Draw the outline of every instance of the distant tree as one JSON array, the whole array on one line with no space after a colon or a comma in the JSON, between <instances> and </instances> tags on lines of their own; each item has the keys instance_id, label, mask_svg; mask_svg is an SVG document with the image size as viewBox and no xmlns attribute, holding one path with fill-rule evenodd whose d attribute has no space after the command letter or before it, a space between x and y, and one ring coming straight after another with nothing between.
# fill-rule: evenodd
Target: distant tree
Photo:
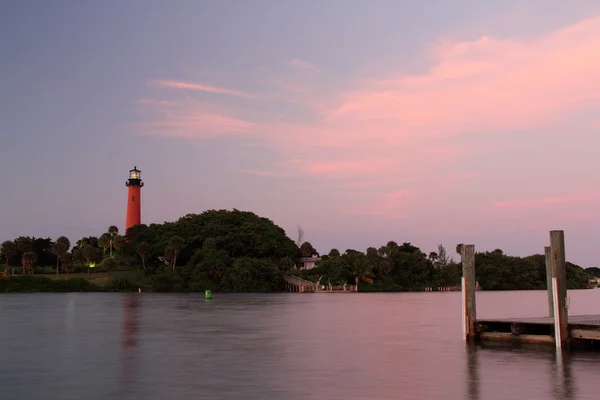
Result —
<instances>
[{"instance_id":1,"label":"distant tree","mask_svg":"<svg viewBox=\"0 0 600 400\"><path fill-rule=\"evenodd\" d=\"M297 239L296 244L299 248L304 241L304 232L303 228L299 225L297 225Z\"/></svg>"},{"instance_id":2,"label":"distant tree","mask_svg":"<svg viewBox=\"0 0 600 400\"><path fill-rule=\"evenodd\" d=\"M102 254L100 249L96 247L94 247L90 245L86 245L82 250L82 255L88 267L88 274L90 273L90 269L92 264L95 264L101 260Z\"/></svg>"},{"instance_id":3,"label":"distant tree","mask_svg":"<svg viewBox=\"0 0 600 400\"><path fill-rule=\"evenodd\" d=\"M341 255L339 251L339 250L334 248L333 250L332 248L328 255L330 257L340 257Z\"/></svg>"},{"instance_id":4,"label":"distant tree","mask_svg":"<svg viewBox=\"0 0 600 400\"><path fill-rule=\"evenodd\" d=\"M150 245L148 243L144 242L140 242L137 246L136 251L139 256L140 256L142 263L143 268L145 271L146 267L145 261L147 255L151 249Z\"/></svg>"},{"instance_id":5,"label":"distant tree","mask_svg":"<svg viewBox=\"0 0 600 400\"><path fill-rule=\"evenodd\" d=\"M439 268L444 268L452 261L451 257L449 257L445 248L442 244L438 244L437 258L436 262L437 264L434 263L435 266Z\"/></svg>"},{"instance_id":6,"label":"distant tree","mask_svg":"<svg viewBox=\"0 0 600 400\"><path fill-rule=\"evenodd\" d=\"M109 243L110 249L110 255L112 258L112 252L114 244L114 238L118 235L119 231L118 227L114 225L111 225L108 229L108 234L109 234L111 239L110 239Z\"/></svg>"},{"instance_id":7,"label":"distant tree","mask_svg":"<svg viewBox=\"0 0 600 400\"><path fill-rule=\"evenodd\" d=\"M110 272L116 269L117 265L117 261L113 258L111 257L107 257L102 261L102 265L107 271L110 277Z\"/></svg>"},{"instance_id":8,"label":"distant tree","mask_svg":"<svg viewBox=\"0 0 600 400\"><path fill-rule=\"evenodd\" d=\"M83 267L85 263L85 258L83 255L83 248L77 247L74 250L73 248L72 257L73 261L79 262L82 267Z\"/></svg>"},{"instance_id":9,"label":"distant tree","mask_svg":"<svg viewBox=\"0 0 600 400\"><path fill-rule=\"evenodd\" d=\"M68 251L70 247L70 242L68 238L64 236L60 236L57 240L52 246L52 253L56 256L57 260L56 269L56 274L59 275L59 266L60 262L63 257Z\"/></svg>"},{"instance_id":10,"label":"distant tree","mask_svg":"<svg viewBox=\"0 0 600 400\"><path fill-rule=\"evenodd\" d=\"M130 227L126 230L125 237L128 242L136 242L144 231L148 229L148 226L145 224L137 224Z\"/></svg>"},{"instance_id":11,"label":"distant tree","mask_svg":"<svg viewBox=\"0 0 600 400\"><path fill-rule=\"evenodd\" d=\"M12 241L4 241L0 246L0 257L2 257L5 261L6 268L8 268L8 266L10 259L14 258L18 253L18 251L14 242Z\"/></svg>"},{"instance_id":12,"label":"distant tree","mask_svg":"<svg viewBox=\"0 0 600 400\"><path fill-rule=\"evenodd\" d=\"M169 241L168 248L171 254L170 253L171 265L171 269L174 270L176 265L176 261L178 253L180 252L184 245L184 239L179 236L173 236Z\"/></svg>"},{"instance_id":13,"label":"distant tree","mask_svg":"<svg viewBox=\"0 0 600 400\"><path fill-rule=\"evenodd\" d=\"M112 237L108 232L103 234L98 238L98 244L103 250L103 256L107 255L106 254L106 250L111 247Z\"/></svg>"},{"instance_id":14,"label":"distant tree","mask_svg":"<svg viewBox=\"0 0 600 400\"><path fill-rule=\"evenodd\" d=\"M25 253L31 251L33 246L33 240L28 237L20 237L15 240L15 245L20 256L21 256L22 274L26 274L26 267L25 269L26 262L24 258ZM37 260L37 254L36 256L36 262Z\"/></svg>"},{"instance_id":15,"label":"distant tree","mask_svg":"<svg viewBox=\"0 0 600 400\"><path fill-rule=\"evenodd\" d=\"M585 271L587 273L592 277L600 277L600 268L596 267L588 267L590 268L585 268L584 272Z\"/></svg>"},{"instance_id":16,"label":"distant tree","mask_svg":"<svg viewBox=\"0 0 600 400\"><path fill-rule=\"evenodd\" d=\"M318 254L316 250L314 248L311 243L307 242L304 242L300 247L302 257L311 257L314 255Z\"/></svg>"},{"instance_id":17,"label":"distant tree","mask_svg":"<svg viewBox=\"0 0 600 400\"><path fill-rule=\"evenodd\" d=\"M437 252L430 252L428 256L428 258L431 262L435 264L438 260L438 256L439 257Z\"/></svg>"},{"instance_id":18,"label":"distant tree","mask_svg":"<svg viewBox=\"0 0 600 400\"><path fill-rule=\"evenodd\" d=\"M65 272L68 275L69 270L72 268L73 260L73 255L67 252L62 255L62 265Z\"/></svg>"},{"instance_id":19,"label":"distant tree","mask_svg":"<svg viewBox=\"0 0 600 400\"><path fill-rule=\"evenodd\" d=\"M115 235L112 239L112 247L116 250L122 252L125 246L126 242L124 237L119 235ZM112 257L112 253L111 251L111 255Z\"/></svg>"},{"instance_id":20,"label":"distant tree","mask_svg":"<svg viewBox=\"0 0 600 400\"><path fill-rule=\"evenodd\" d=\"M33 273L33 267L37 261L37 257L38 258L36 253L32 251L27 251L23 254L22 259L22 265L24 270L27 270L28 273Z\"/></svg>"}]
</instances>

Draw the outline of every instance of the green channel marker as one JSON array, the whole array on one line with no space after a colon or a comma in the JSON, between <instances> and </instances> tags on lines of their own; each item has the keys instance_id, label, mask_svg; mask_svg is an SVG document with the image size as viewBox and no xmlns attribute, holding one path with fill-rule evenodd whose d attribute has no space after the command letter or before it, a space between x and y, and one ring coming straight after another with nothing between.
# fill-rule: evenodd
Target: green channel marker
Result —
<instances>
[{"instance_id":1,"label":"green channel marker","mask_svg":"<svg viewBox=\"0 0 600 400\"><path fill-rule=\"evenodd\" d=\"M208 300L213 299L212 293L211 290L205 290L205 299Z\"/></svg>"}]
</instances>

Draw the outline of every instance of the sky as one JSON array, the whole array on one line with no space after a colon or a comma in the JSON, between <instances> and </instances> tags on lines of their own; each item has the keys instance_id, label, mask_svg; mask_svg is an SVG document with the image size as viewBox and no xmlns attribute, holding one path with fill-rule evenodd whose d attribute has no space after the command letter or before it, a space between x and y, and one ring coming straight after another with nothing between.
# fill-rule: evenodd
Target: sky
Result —
<instances>
[{"instance_id":1,"label":"sky","mask_svg":"<svg viewBox=\"0 0 600 400\"><path fill-rule=\"evenodd\" d=\"M567 259L585 267L598 265L596 244L600 236L600 192L597 175L600 170L600 2L593 0L558 1L403 0L252 0L205 1L189 0L107 0L95 2L4 0L0 6L0 241L23 235L44 237L101 235L113 223L124 230L128 171L136 165L142 172L142 223L159 223L210 209L244 209L273 220L295 241L299 224L318 251L376 248L390 241L413 243L428 253L442 243L449 251L458 243L473 243L477 251L500 249L518 257L543 252L551 230L565 230Z\"/></svg>"}]
</instances>

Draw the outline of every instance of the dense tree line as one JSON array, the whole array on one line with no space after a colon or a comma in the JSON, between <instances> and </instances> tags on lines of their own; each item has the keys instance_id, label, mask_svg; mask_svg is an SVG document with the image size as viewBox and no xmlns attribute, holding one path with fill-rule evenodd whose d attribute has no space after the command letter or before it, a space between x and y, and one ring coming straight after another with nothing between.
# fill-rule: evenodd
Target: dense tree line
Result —
<instances>
[{"instance_id":1,"label":"dense tree line","mask_svg":"<svg viewBox=\"0 0 600 400\"><path fill-rule=\"evenodd\" d=\"M423 290L428 287L456 286L460 284L461 268L440 244L437 252L426 253L410 243L399 244L392 241L378 248L370 247L365 252L349 249L342 253L335 249L324 255L315 268L308 270L298 270L294 268L305 257L319 256L319 252L308 242L302 241L303 231L296 243L290 239L282 229L269 220L253 213L235 210L211 210L198 214L189 214L173 222L133 226L122 236L116 226L111 226L97 237L84 237L72 244L64 235L54 242L49 238L20 237L0 244L0 257L8 269L14 267L18 274L44 273L49 271L69 273L138 269L143 271L145 285L155 291L197 291L207 289L216 291L248 292L281 290L283 286L282 273L301 275L305 279L334 285L353 284L358 281L360 291L404 291ZM544 256L536 255L522 258L505 255L501 250L476 254L476 277L483 290L542 289L546 286ZM567 279L570 288L586 288L593 269L585 270L568 262ZM138 286L122 284L123 287L133 288ZM42 287L51 288L46 282Z\"/></svg>"},{"instance_id":2,"label":"dense tree line","mask_svg":"<svg viewBox=\"0 0 600 400\"><path fill-rule=\"evenodd\" d=\"M335 285L354 282L358 278L360 291L420 291L426 288L451 287L459 286L462 273L462 265L451 258L442 245L438 245L438 252L424 253L418 248L409 243L398 244L392 241L377 249L372 247L367 249L365 253L354 250L347 250L342 254L336 249L331 250L328 255L324 255L316 268L297 272L305 279ZM483 290L533 290L546 288L545 256L539 254L526 257L508 256L498 249L491 252L480 252L475 254L476 278ZM568 288L572 289L588 287L590 275L580 267L568 262L567 267Z\"/></svg>"}]
</instances>

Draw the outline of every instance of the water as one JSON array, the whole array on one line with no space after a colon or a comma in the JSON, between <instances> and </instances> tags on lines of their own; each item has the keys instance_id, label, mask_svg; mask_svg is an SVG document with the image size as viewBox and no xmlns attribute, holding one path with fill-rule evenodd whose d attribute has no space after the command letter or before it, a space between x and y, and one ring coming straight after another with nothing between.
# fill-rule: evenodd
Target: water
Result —
<instances>
[{"instance_id":1,"label":"water","mask_svg":"<svg viewBox=\"0 0 600 400\"><path fill-rule=\"evenodd\" d=\"M582 352L557 357L553 348L498 349L495 345L468 350L461 341L460 293L342 294L256 294L234 295L214 294L214 301L204 301L204 294L111 294L96 293L0 295L0 398L4 400L67 399L290 399L461 399L597 399L600 391L596 381L600 371L600 353ZM512 316L543 316L547 310L546 293L536 292L477 292L478 316L490 318ZM569 291L571 314L599 314L600 289L584 291Z\"/></svg>"}]
</instances>

